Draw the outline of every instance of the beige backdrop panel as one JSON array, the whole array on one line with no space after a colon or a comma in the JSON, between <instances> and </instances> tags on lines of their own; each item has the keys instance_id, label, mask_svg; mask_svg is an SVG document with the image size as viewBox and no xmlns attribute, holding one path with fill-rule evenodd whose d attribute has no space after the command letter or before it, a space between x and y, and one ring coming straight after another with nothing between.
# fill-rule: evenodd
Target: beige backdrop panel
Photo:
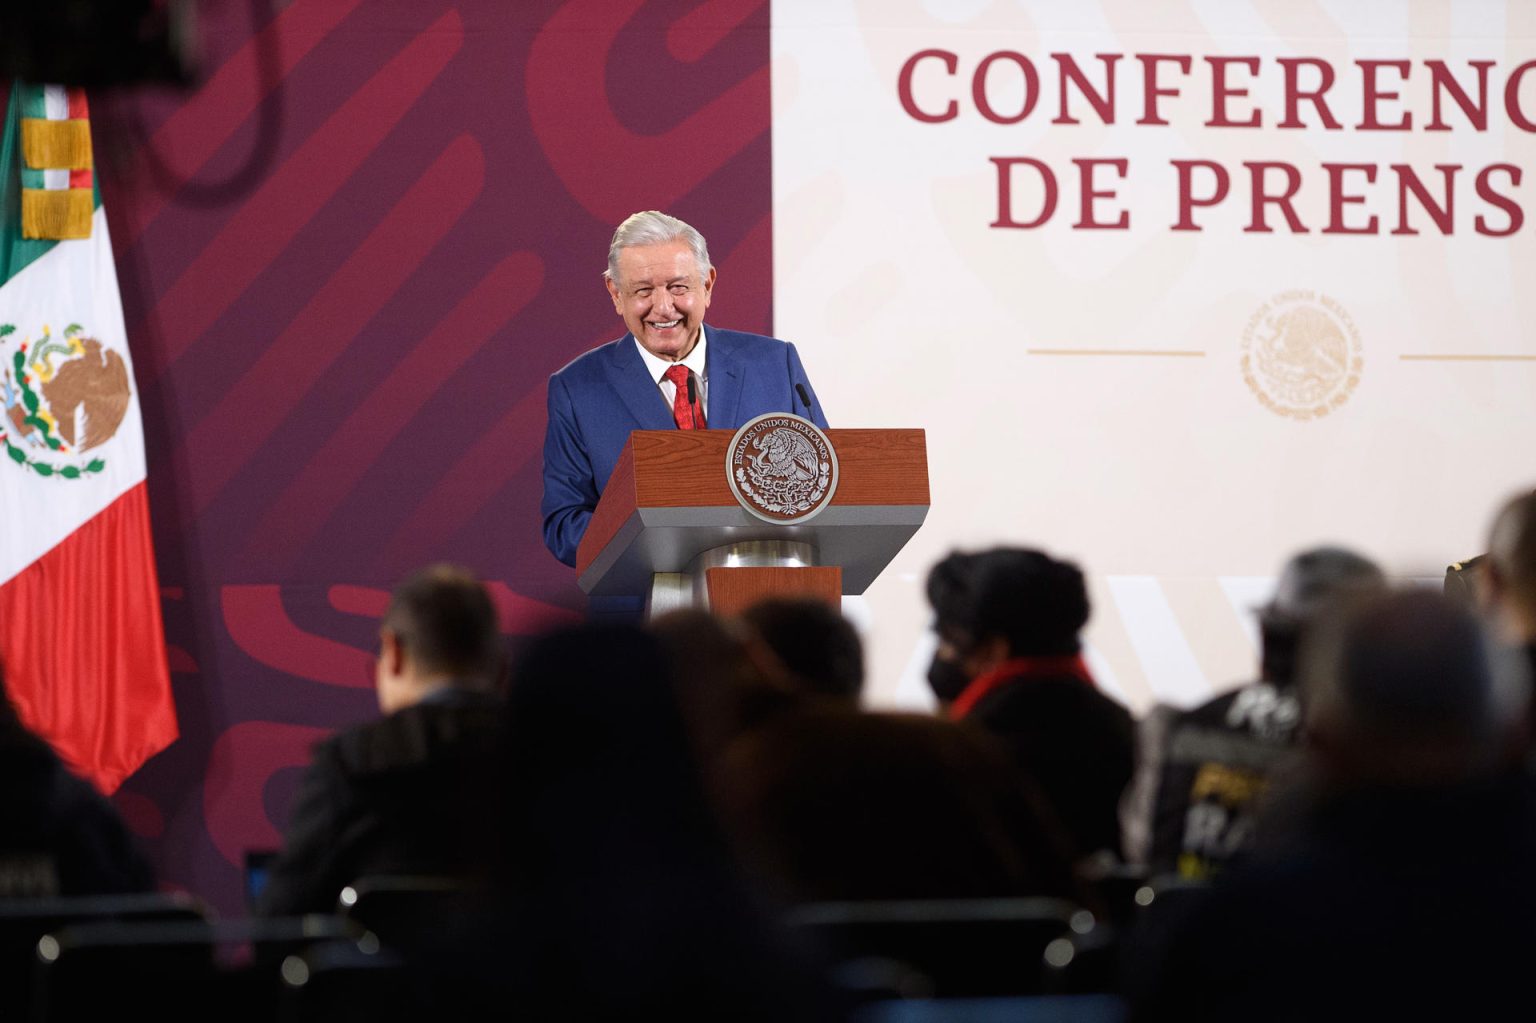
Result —
<instances>
[{"instance_id":1,"label":"beige backdrop panel","mask_svg":"<svg viewBox=\"0 0 1536 1023\"><path fill-rule=\"evenodd\" d=\"M1092 658L1108 684L1139 709L1155 697L1187 702L1251 675L1255 658L1250 610L1287 554L1323 540L1355 545L1401 576L1437 576L1447 562L1477 552L1490 510L1503 495L1535 481L1536 385L1536 178L1498 188L1529 208L1526 226L1508 238L1476 234L1475 214L1498 226L1509 219L1473 192L1472 175L1500 161L1536 171L1536 136L1509 126L1496 97L1488 131L1475 132L1451 109L1451 132L1361 132L1358 58L1416 61L1394 110L1429 116L1427 58L1445 59L1467 86L1467 60L1492 59L1498 97L1508 72L1535 51L1530 4L1377 3L920 2L781 0L773 5L776 333L799 344L834 426L926 428L934 498L929 522L857 608L871 645L871 701L920 704L929 641L922 581L929 565L951 548L1020 542L1077 559L1093 576ZM1002 126L981 118L970 98L970 73L987 53L1025 53L1041 71L1040 106L1021 124ZM1060 209L1038 230L997 230L997 173L989 158L1029 156L1052 166L1060 178ZM1341 72L1328 100L1347 130L1271 128L1282 112L1278 57L1318 56ZM1249 213L1246 161L1287 161L1304 174L1295 208L1310 232L1246 232ZM1078 125L1056 125L1055 52L1072 53L1094 82L1103 82L1099 53L1120 53L1116 125L1105 125L1077 98ZM1407 163L1438 189L1437 163L1459 163L1454 234L1445 237L1416 205L1408 215L1419 234L1399 237L1395 163ZM1260 56L1262 70L1234 111L1262 110L1264 128L1213 129L1207 55ZM1073 230L1079 200L1073 158L1126 158L1129 172L1099 213L1129 210L1129 230ZM1199 217L1202 233L1170 231L1178 212L1173 159L1215 160L1232 171L1230 199ZM1323 235L1330 203L1324 161L1381 165L1348 222L1382 217L1379 236ZM1162 107L1169 126L1139 125L1142 80L1133 53L1192 54L1196 69ZM946 124L921 124L903 112L895 87L904 61L929 47L955 52L960 72L951 81L930 61L914 80L919 100L935 110L954 97L961 113ZM1022 90L1000 73L992 81L1000 110ZM1018 217L1031 215L1040 198L1019 176ZM1536 74L1519 87L1524 109L1536 112ZM1323 413L1304 419L1275 410L1316 407Z\"/></svg>"}]
</instances>

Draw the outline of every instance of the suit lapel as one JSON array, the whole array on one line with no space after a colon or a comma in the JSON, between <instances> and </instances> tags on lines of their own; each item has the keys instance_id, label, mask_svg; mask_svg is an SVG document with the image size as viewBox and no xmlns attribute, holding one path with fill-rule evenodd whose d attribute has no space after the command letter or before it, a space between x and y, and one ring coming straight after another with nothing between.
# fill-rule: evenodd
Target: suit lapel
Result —
<instances>
[{"instance_id":1,"label":"suit lapel","mask_svg":"<svg viewBox=\"0 0 1536 1023\"><path fill-rule=\"evenodd\" d=\"M706 327L708 343L706 359L709 385L707 422L712 428L735 429L742 388L741 369L734 347L723 333Z\"/></svg>"},{"instance_id":2,"label":"suit lapel","mask_svg":"<svg viewBox=\"0 0 1536 1023\"><path fill-rule=\"evenodd\" d=\"M675 428L675 423L656 385L650 378L644 363L635 347L636 343L631 334L627 334L615 346L611 357L605 365L605 371L614 390L620 397L641 429L661 430Z\"/></svg>"}]
</instances>

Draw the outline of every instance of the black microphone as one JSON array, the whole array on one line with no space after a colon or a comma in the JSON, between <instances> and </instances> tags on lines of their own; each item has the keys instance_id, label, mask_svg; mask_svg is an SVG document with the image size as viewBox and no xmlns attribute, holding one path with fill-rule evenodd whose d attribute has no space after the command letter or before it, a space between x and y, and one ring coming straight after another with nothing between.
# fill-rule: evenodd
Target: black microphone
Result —
<instances>
[{"instance_id":1,"label":"black microphone","mask_svg":"<svg viewBox=\"0 0 1536 1023\"><path fill-rule=\"evenodd\" d=\"M796 382L795 387L797 393L808 414L811 412L811 402L807 391L803 384Z\"/></svg>"},{"instance_id":2,"label":"black microphone","mask_svg":"<svg viewBox=\"0 0 1536 1023\"><path fill-rule=\"evenodd\" d=\"M687 384L688 401L691 407L697 404L695 379L691 371L687 378Z\"/></svg>"}]
</instances>

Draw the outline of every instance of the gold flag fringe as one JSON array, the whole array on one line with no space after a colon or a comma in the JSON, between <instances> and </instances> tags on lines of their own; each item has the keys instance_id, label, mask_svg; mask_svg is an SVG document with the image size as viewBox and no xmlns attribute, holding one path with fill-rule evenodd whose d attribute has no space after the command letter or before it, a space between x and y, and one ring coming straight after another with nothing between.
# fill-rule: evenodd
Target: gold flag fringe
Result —
<instances>
[{"instance_id":1,"label":"gold flag fringe","mask_svg":"<svg viewBox=\"0 0 1536 1023\"><path fill-rule=\"evenodd\" d=\"M92 189L76 188L59 190L25 189L21 191L22 237L32 239L84 239L91 237L94 198Z\"/></svg>"},{"instance_id":2,"label":"gold flag fringe","mask_svg":"<svg viewBox=\"0 0 1536 1023\"><path fill-rule=\"evenodd\" d=\"M83 169L93 167L93 153L88 121L83 119L51 120L36 118L21 118L23 156L30 169Z\"/></svg>"}]
</instances>

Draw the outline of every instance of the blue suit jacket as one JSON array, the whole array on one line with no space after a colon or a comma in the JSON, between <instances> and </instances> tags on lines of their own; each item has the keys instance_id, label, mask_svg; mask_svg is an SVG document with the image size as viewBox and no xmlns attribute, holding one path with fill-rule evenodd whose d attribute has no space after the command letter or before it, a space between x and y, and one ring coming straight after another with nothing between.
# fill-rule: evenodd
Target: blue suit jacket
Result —
<instances>
[{"instance_id":1,"label":"blue suit jacket","mask_svg":"<svg viewBox=\"0 0 1536 1023\"><path fill-rule=\"evenodd\" d=\"M670 409L649 374L630 333L584 354L551 376L548 389L548 418L543 456L543 496L541 507L545 544L561 561L574 567L577 549L599 497L633 430L676 429ZM711 429L735 429L761 414L787 411L808 418L825 430L827 423L793 345L770 337L707 327L708 423ZM795 389L802 384L812 401L808 410Z\"/></svg>"}]
</instances>

